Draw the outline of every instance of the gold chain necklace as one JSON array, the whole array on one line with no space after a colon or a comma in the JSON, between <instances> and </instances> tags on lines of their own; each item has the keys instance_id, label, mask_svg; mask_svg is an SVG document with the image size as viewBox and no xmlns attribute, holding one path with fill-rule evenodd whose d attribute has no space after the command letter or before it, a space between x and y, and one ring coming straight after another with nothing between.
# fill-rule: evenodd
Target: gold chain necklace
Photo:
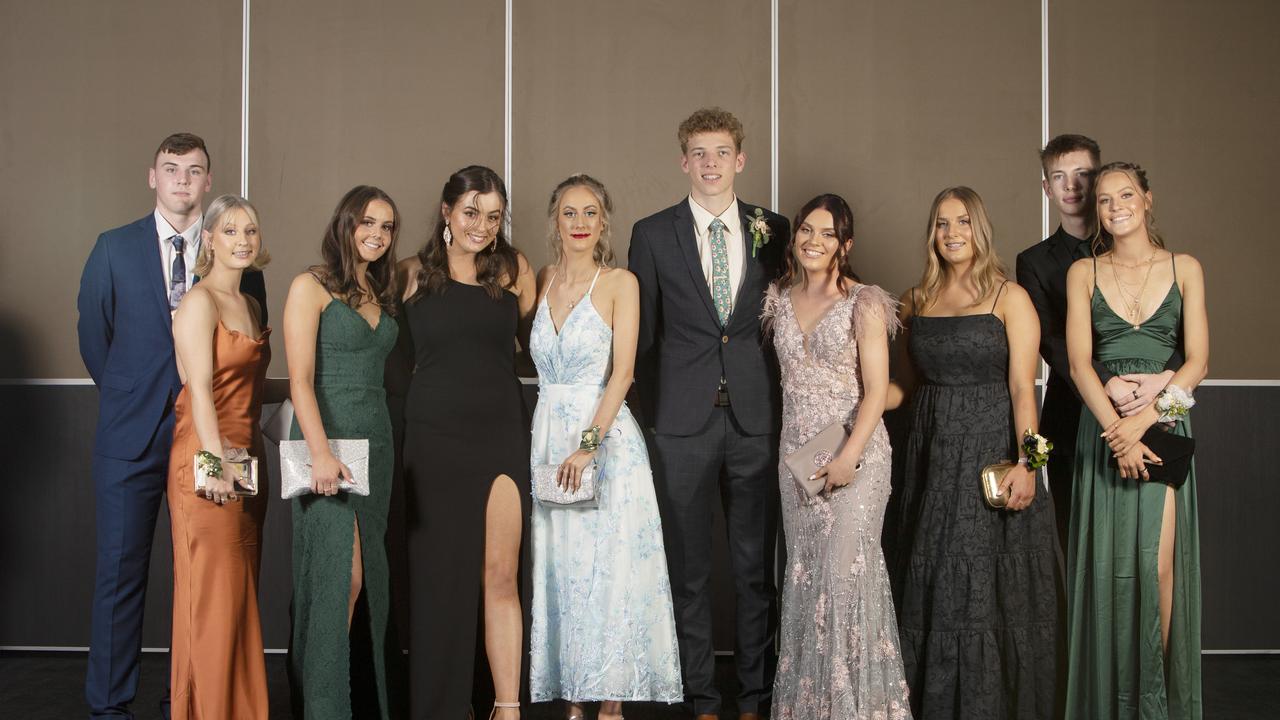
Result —
<instances>
[{"instance_id":1,"label":"gold chain necklace","mask_svg":"<svg viewBox=\"0 0 1280 720\"><path fill-rule=\"evenodd\" d=\"M1154 265L1154 259L1157 251L1154 250L1146 262L1147 266L1147 271L1136 295L1130 293L1120 279L1116 268L1117 264L1113 256L1111 260L1113 276L1121 295L1121 299L1134 330L1140 329L1141 324L1139 323L1142 297L1148 284ZM1126 266L1134 269L1139 266Z\"/></svg>"}]
</instances>

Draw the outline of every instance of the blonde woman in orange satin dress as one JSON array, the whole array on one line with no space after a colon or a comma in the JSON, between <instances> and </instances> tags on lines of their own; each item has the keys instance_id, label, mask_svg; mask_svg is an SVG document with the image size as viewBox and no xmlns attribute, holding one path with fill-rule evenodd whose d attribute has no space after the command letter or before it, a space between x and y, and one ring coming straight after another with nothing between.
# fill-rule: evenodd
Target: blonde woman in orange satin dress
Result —
<instances>
[{"instance_id":1,"label":"blonde woman in orange satin dress","mask_svg":"<svg viewBox=\"0 0 1280 720\"><path fill-rule=\"evenodd\" d=\"M237 495L229 469L221 479L211 479L203 495L194 490L193 457L202 450L223 458L230 448L247 448L250 454L261 459L262 445L258 427L269 355L268 329L261 329L262 308L239 290L243 270L265 266L255 208L242 198L225 194L213 201L205 215L196 274L203 279L186 294L175 312L173 328L178 367L184 386L175 404L175 424L167 491L172 530L174 565L173 629L171 656L171 711L173 720L268 718L268 694L257 596L263 520L268 496L264 482L256 496Z\"/></svg>"}]
</instances>

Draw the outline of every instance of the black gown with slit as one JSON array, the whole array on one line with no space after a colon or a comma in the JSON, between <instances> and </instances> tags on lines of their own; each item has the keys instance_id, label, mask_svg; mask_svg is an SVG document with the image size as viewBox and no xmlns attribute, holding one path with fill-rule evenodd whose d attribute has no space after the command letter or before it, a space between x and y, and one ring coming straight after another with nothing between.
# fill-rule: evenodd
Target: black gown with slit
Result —
<instances>
[{"instance_id":1,"label":"black gown with slit","mask_svg":"<svg viewBox=\"0 0 1280 720\"><path fill-rule=\"evenodd\" d=\"M410 574L410 701L412 718L464 718L471 700L476 671L487 666L476 650L483 647L480 635L486 506L494 479L503 474L513 477L520 495L526 537L530 506L529 475L529 435L520 383L515 372L514 353L519 317L517 298L509 292L494 300L483 287L450 280L441 292L421 295L405 305L414 348L415 366L405 405L404 453Z\"/></svg>"}]
</instances>

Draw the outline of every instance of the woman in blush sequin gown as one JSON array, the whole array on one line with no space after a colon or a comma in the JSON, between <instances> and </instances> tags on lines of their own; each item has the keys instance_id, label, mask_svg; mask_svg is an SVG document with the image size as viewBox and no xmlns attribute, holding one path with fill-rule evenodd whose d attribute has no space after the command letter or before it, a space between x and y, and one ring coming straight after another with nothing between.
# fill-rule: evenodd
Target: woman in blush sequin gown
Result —
<instances>
[{"instance_id":1,"label":"woman in blush sequin gown","mask_svg":"<svg viewBox=\"0 0 1280 720\"><path fill-rule=\"evenodd\" d=\"M783 588L779 665L774 686L773 711L778 720L846 719L906 720L910 715L891 592L880 540L885 510L890 495L891 449L882 418L888 387L888 337L897 329L896 300L877 286L860 284L848 263L853 237L853 214L840 196L822 195L809 202L794 219L795 234L786 257L786 272L767 294L765 313L780 364L784 402L779 471L782 514L787 544L787 565ZM816 497L808 498L786 466L784 459L832 423L842 422L850 434L843 450L817 474L826 478L826 489Z\"/></svg>"},{"instance_id":2,"label":"woman in blush sequin gown","mask_svg":"<svg viewBox=\"0 0 1280 720\"><path fill-rule=\"evenodd\" d=\"M560 478L573 486L595 454L604 456L598 508L557 508L535 502L532 515L533 592L530 673L530 696L535 703L563 697L570 720L584 718L581 702L600 701L599 720L620 720L622 701L680 702L683 698L678 647L659 510L643 434L623 399L631 385L639 320L639 288L634 276L626 270L605 267L612 257L608 247L609 196L598 180L575 174L556 187L549 204L550 236L559 261L539 274L542 293L535 315L529 347L539 373L539 397L533 420L532 464L560 464ZM597 454L579 448L580 431L597 426L604 440Z\"/></svg>"}]
</instances>

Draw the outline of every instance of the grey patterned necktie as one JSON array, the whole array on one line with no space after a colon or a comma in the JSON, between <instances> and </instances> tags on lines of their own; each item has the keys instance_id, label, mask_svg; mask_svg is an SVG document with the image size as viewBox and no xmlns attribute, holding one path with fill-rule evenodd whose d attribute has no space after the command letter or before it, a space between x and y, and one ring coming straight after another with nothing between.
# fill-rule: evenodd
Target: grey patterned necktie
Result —
<instances>
[{"instance_id":1,"label":"grey patterned necktie","mask_svg":"<svg viewBox=\"0 0 1280 720\"><path fill-rule=\"evenodd\" d=\"M171 266L170 278L168 292L168 300L171 311L176 309L187 289L186 284L186 266L184 253L185 249L185 238L181 235L175 235L169 239L175 251Z\"/></svg>"}]
</instances>

